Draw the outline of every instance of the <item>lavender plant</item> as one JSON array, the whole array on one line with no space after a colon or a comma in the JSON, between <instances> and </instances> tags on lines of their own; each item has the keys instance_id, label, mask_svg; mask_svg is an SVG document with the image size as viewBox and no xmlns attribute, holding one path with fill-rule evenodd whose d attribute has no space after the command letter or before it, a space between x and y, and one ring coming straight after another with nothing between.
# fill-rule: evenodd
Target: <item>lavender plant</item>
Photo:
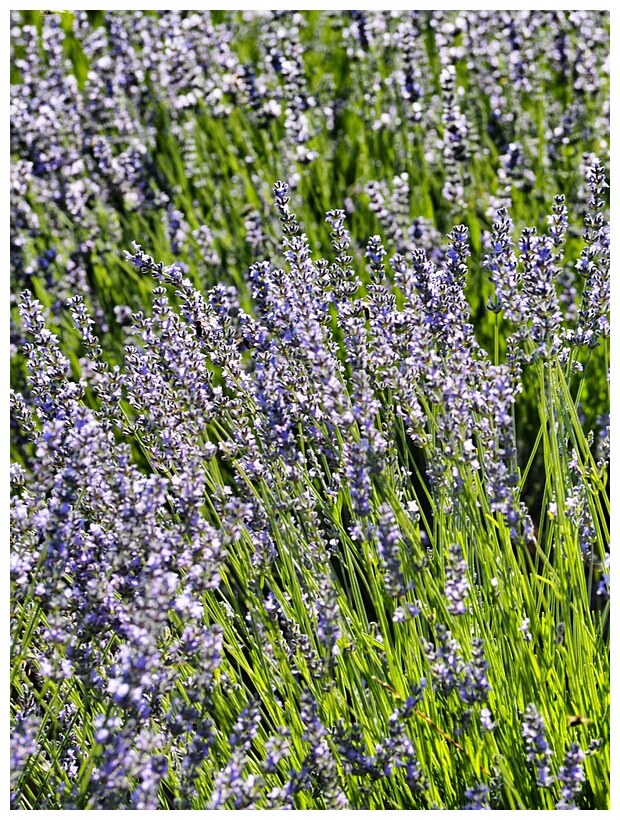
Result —
<instances>
[{"instance_id":1,"label":"lavender plant","mask_svg":"<svg viewBox=\"0 0 620 820\"><path fill-rule=\"evenodd\" d=\"M506 378L472 336L462 292L468 252L465 232L455 227L441 270L424 265L436 282L423 300L405 260L394 263L410 303L399 309L389 287L380 237L369 240L368 317L348 272L348 235L340 212L329 213L337 262L316 262L289 206L288 187L279 181L273 191L283 233L284 269L265 261L249 271L258 317L245 312L234 293L217 286L203 296L178 266L158 264L137 245L126 256L144 277L156 277L151 316L136 312L123 368L110 369L80 296L69 305L94 375L75 381L39 302L24 291L21 306L30 399L14 394L14 417L32 444L26 464L13 470L13 672L15 725L14 806L75 808L374 807L488 806L490 767L502 771L501 805L516 808L557 802L549 762L551 748L568 740L565 721L550 725L548 740L533 698L569 711L577 700L605 739L607 654L600 651L606 616L590 607L581 518L569 513L568 496L556 482L557 525L528 535L517 479L498 506L490 478L513 453L490 445L511 435L497 420L496 394ZM550 477L561 476L565 434L576 439L573 460L587 470L590 489L579 490L591 524L588 551L603 561L607 542L600 469L568 409L570 364L551 358L556 345L580 346L569 335L540 351L539 304L530 306L523 275L525 321L519 333L524 368L538 368L541 385L541 427ZM398 404L402 344L417 364L412 398L422 410L413 439ZM605 745L579 769L595 805L604 800ZM564 803L578 793L568 762L558 773ZM585 691L574 642L600 684ZM517 262L531 278L538 269L527 245ZM410 478L415 448L427 464L417 483ZM574 625L560 645L554 639L558 618ZM537 781L525 787L530 762L537 765ZM521 725L518 712L524 696L532 700ZM524 612L530 640L518 641ZM340 363L337 336L341 333L347 356ZM542 684L543 669L557 670L550 682ZM502 402L514 403L514 387Z\"/></svg>"},{"instance_id":2,"label":"lavender plant","mask_svg":"<svg viewBox=\"0 0 620 820\"><path fill-rule=\"evenodd\" d=\"M603 12L79 12L44 15L12 11L11 167L11 807L18 809L604 809L609 807L609 234L605 164L609 147L608 16Z\"/></svg>"}]
</instances>

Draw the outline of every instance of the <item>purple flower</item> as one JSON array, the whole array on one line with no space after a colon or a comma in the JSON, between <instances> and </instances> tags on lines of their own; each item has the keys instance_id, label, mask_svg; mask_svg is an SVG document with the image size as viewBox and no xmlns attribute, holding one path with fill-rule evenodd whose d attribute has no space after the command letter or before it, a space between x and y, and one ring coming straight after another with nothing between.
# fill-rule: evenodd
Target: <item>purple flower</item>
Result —
<instances>
[{"instance_id":1,"label":"purple flower","mask_svg":"<svg viewBox=\"0 0 620 820\"><path fill-rule=\"evenodd\" d=\"M389 755L389 762L385 771L391 773L397 769L402 769L405 774L405 780L414 792L422 792L428 788L428 780L424 774L413 744L406 732L405 720L412 716L415 705L423 696L420 688L406 703L402 709L397 709L391 716L389 720L389 736L384 742L383 746Z\"/></svg>"},{"instance_id":2,"label":"purple flower","mask_svg":"<svg viewBox=\"0 0 620 820\"><path fill-rule=\"evenodd\" d=\"M449 64L442 70L440 78L443 100L443 111L442 122L444 127L443 144L444 163L446 170L446 181L442 192L445 199L456 204L460 207L464 207L463 201L466 188L471 180L467 171L467 163L469 159L469 149L468 142L469 128L466 116L461 111L457 100L456 87L456 69L453 64Z\"/></svg>"},{"instance_id":3,"label":"purple flower","mask_svg":"<svg viewBox=\"0 0 620 820\"><path fill-rule=\"evenodd\" d=\"M539 787L546 788L550 787L554 781L554 777L551 775L549 763L552 752L546 738L545 724L534 703L528 705L522 721L522 733L527 753L526 758L528 762L533 762L536 769L536 780Z\"/></svg>"},{"instance_id":4,"label":"purple flower","mask_svg":"<svg viewBox=\"0 0 620 820\"><path fill-rule=\"evenodd\" d=\"M304 761L302 773L318 787L328 809L345 809L349 802L341 787L337 770L336 762L327 739L327 732L319 717L317 704L310 692L306 690L302 693L300 715L304 728L303 739L309 743L309 750Z\"/></svg>"},{"instance_id":5,"label":"purple flower","mask_svg":"<svg viewBox=\"0 0 620 820\"><path fill-rule=\"evenodd\" d=\"M317 634L320 640L330 653L334 653L336 641L341 637L342 633L339 621L340 613L338 602L337 591L328 576L322 575L319 579L319 592L315 607L317 611Z\"/></svg>"},{"instance_id":6,"label":"purple flower","mask_svg":"<svg viewBox=\"0 0 620 820\"><path fill-rule=\"evenodd\" d=\"M379 508L379 519L377 531L377 552L384 570L385 586L387 593L394 597L404 596L409 588L405 582L402 572L399 550L399 545L402 541L402 536L391 507L386 503Z\"/></svg>"},{"instance_id":7,"label":"purple flower","mask_svg":"<svg viewBox=\"0 0 620 820\"><path fill-rule=\"evenodd\" d=\"M595 156L588 170L588 180L592 196L589 203L590 211L584 216L585 230L583 235L584 247L576 266L579 273L586 278L575 336L575 343L596 348L600 339L609 335L609 323L608 318L610 294L609 269L610 271L609 228L605 224L603 211L605 207L604 190L608 186L605 180L605 168Z\"/></svg>"},{"instance_id":8,"label":"purple flower","mask_svg":"<svg viewBox=\"0 0 620 820\"><path fill-rule=\"evenodd\" d=\"M484 264L490 272L489 277L495 288L495 301L489 300L489 309L497 313L503 310L506 318L514 324L521 325L525 319L525 305L519 291L521 275L518 271L518 261L513 249L514 244L511 235L513 224L505 208L501 208L497 211L493 227L490 252L484 259Z\"/></svg>"},{"instance_id":9,"label":"purple flower","mask_svg":"<svg viewBox=\"0 0 620 820\"><path fill-rule=\"evenodd\" d=\"M491 711L487 708L483 708L480 712L480 724L483 732L489 732L493 731L497 727L497 723L492 720L492 715Z\"/></svg>"},{"instance_id":10,"label":"purple flower","mask_svg":"<svg viewBox=\"0 0 620 820\"><path fill-rule=\"evenodd\" d=\"M602 573L597 588L597 595L602 597L604 599L609 599L610 595L610 554L606 552L603 567L607 571Z\"/></svg>"},{"instance_id":11,"label":"purple flower","mask_svg":"<svg viewBox=\"0 0 620 820\"><path fill-rule=\"evenodd\" d=\"M437 642L436 647L430 642L422 641L423 648L428 662L432 664L431 669L433 680L433 687L446 697L458 687L465 667L460 652L460 646L445 626L438 624L435 630Z\"/></svg>"},{"instance_id":12,"label":"purple flower","mask_svg":"<svg viewBox=\"0 0 620 820\"><path fill-rule=\"evenodd\" d=\"M533 638L531 633L529 630L530 621L529 617L525 617L520 625L519 630L522 634L523 638L526 642L531 642Z\"/></svg>"},{"instance_id":13,"label":"purple flower","mask_svg":"<svg viewBox=\"0 0 620 820\"><path fill-rule=\"evenodd\" d=\"M578 743L572 743L566 753L564 763L559 769L558 778L561 784L561 799L556 805L556 809L576 809L575 801L582 788L582 784L585 780L585 775L582 764L585 759L586 755L581 749Z\"/></svg>"},{"instance_id":14,"label":"purple flower","mask_svg":"<svg viewBox=\"0 0 620 820\"><path fill-rule=\"evenodd\" d=\"M266 757L263 766L266 773L270 774L276 772L278 763L288 755L291 747L291 739L290 741L291 732L289 728L285 727L280 727L276 736L271 737L266 741L265 746Z\"/></svg>"},{"instance_id":15,"label":"purple flower","mask_svg":"<svg viewBox=\"0 0 620 820\"><path fill-rule=\"evenodd\" d=\"M465 796L469 801L463 808L467 810L490 810L489 800L490 788L480 782L474 786L465 790Z\"/></svg>"},{"instance_id":16,"label":"purple flower","mask_svg":"<svg viewBox=\"0 0 620 820\"><path fill-rule=\"evenodd\" d=\"M488 667L488 663L484 656L483 643L482 639L476 637L472 637L472 658L465 666L463 670L463 678L458 688L460 698L463 703L468 704L472 704L478 702L483 703L487 701L488 695L491 687L486 674Z\"/></svg>"},{"instance_id":17,"label":"purple flower","mask_svg":"<svg viewBox=\"0 0 620 820\"><path fill-rule=\"evenodd\" d=\"M459 545L455 544L449 548L449 565L446 571L445 595L448 601L448 613L455 615L461 615L466 614L467 610L465 601L469 587L469 583L467 577L467 563L463 556L462 548Z\"/></svg>"},{"instance_id":18,"label":"purple flower","mask_svg":"<svg viewBox=\"0 0 620 820\"><path fill-rule=\"evenodd\" d=\"M257 702L253 702L242 711L229 738L229 744L232 750L230 758L226 766L215 774L213 791L208 804L209 810L225 808L229 798L235 809L252 808L261 796L262 779L252 774L244 775L244 770L248 760L248 753L252 747L252 743L258 732L258 728L261 718Z\"/></svg>"},{"instance_id":19,"label":"purple flower","mask_svg":"<svg viewBox=\"0 0 620 820\"><path fill-rule=\"evenodd\" d=\"M36 739L40 724L39 718L33 713L28 714L18 713L11 732L10 768L11 788L17 785L19 778L29 759L39 751L39 744Z\"/></svg>"}]
</instances>

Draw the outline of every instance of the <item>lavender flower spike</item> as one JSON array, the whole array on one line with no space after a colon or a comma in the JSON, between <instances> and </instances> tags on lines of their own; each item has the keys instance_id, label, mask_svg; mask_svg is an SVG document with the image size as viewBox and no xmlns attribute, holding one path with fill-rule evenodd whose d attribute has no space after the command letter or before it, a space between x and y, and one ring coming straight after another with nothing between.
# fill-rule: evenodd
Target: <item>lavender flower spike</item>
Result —
<instances>
[{"instance_id":1,"label":"lavender flower spike","mask_svg":"<svg viewBox=\"0 0 620 820\"><path fill-rule=\"evenodd\" d=\"M455 615L461 615L466 614L467 610L465 601L469 587L469 583L466 575L467 569L467 563L464 558L462 550L459 545L452 545L449 551L449 565L446 571L445 595L448 600L448 613Z\"/></svg>"},{"instance_id":2,"label":"lavender flower spike","mask_svg":"<svg viewBox=\"0 0 620 820\"><path fill-rule=\"evenodd\" d=\"M563 766L561 766L557 777L562 784L561 792L562 798L556 805L556 809L562 810L579 808L575 805L575 799L582 788L582 784L585 780L585 776L582 764L585 759L586 754L577 743L572 743L566 753Z\"/></svg>"},{"instance_id":3,"label":"lavender flower spike","mask_svg":"<svg viewBox=\"0 0 620 820\"><path fill-rule=\"evenodd\" d=\"M522 724L522 735L524 739L527 752L527 762L533 762L537 770L537 786L544 788L550 787L554 779L550 773L549 762L552 752L546 739L544 720L533 703L527 707Z\"/></svg>"}]
</instances>

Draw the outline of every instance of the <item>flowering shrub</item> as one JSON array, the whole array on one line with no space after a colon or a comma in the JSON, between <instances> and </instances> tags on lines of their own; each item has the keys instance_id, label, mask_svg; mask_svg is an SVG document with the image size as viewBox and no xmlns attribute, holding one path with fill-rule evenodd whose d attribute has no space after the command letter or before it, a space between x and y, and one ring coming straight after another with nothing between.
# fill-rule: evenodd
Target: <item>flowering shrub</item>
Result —
<instances>
[{"instance_id":1,"label":"flowering shrub","mask_svg":"<svg viewBox=\"0 0 620 820\"><path fill-rule=\"evenodd\" d=\"M286 178L297 196L312 247L328 247L329 235L322 225L326 209L346 206L354 258L370 236L381 232L391 251L406 255L421 246L432 261L440 261L443 236L459 223L468 225L473 254L469 294L480 332L492 339L493 326L480 315L490 290L479 262L490 249L491 224L499 208L507 207L518 228L541 225L546 204L560 191L566 198L573 226L579 229L590 195L579 165L589 167L591 153L607 162L609 142L609 26L606 12L316 12L76 12L66 15L12 12L11 153L11 256L15 302L23 287L45 289L53 315L59 316L68 297L79 294L89 301L100 336L121 355L113 307L143 308L149 298L146 286L122 263L120 251L140 236L156 258L183 263L207 288L224 278L242 290L248 265L274 256L279 242L270 215L273 180ZM571 265L561 272L563 309L575 311L579 288ZM24 343L16 318L12 337L16 351ZM580 253L569 231L570 260Z\"/></svg>"},{"instance_id":2,"label":"flowering shrub","mask_svg":"<svg viewBox=\"0 0 620 820\"><path fill-rule=\"evenodd\" d=\"M198 139L202 114L232 124L239 108L256 138L283 127L282 159L298 177L293 200L302 204L304 169L320 167L317 102L305 76L302 15L271 12L258 43L260 73L233 50L233 36L251 31L257 19L106 13L104 28L75 12L71 43L81 42L92 67L84 81L65 67L60 22L45 22L42 32L51 67L48 80L39 73L37 30L16 20L21 81L14 96L13 280L19 295L12 414L16 457L11 467L12 805L15 809L233 809L608 808L609 781L609 582L608 417L597 441L581 414L586 397L605 415L609 388L592 364L608 358L609 234L605 211L605 166L588 155L580 197L583 228L570 223L566 195L555 195L546 226L514 225L513 212L535 183L512 142L496 170L502 196L489 195L490 223L483 244L466 201L477 173L471 148L476 119L464 116L456 66L467 53L484 68L471 77L493 104L487 127L528 130L498 113L509 98L522 102L544 78L512 55L553 44L547 70L563 73L579 47L572 117L591 116L588 100L598 95L603 29L582 11L564 19L583 30L560 39L563 23L481 12L402 17L354 11L339 35L361 80L388 64L387 45L398 46L398 61L387 78L356 87L368 135L389 130L398 145L397 117L420 137L425 115L444 125L440 153L427 161L441 171L439 222L458 213L445 242L423 214L411 222L409 172L394 176L393 191L369 179L364 196L383 233L369 232L361 250L349 227L357 212L331 208L307 235L291 207L290 185L278 180L271 191L277 219L250 209L242 219L250 255L243 279L226 255L226 242L169 197L155 157L163 110L176 137ZM120 330L108 332L110 293L90 271L111 255L128 224L148 229L152 215L164 215L159 238L179 260L167 265L134 243L124 260L141 302L135 308L114 304ZM488 292L492 352L488 352L466 290L474 256ZM38 130L30 119L35 97L62 88L56 109L41 110ZM569 123L546 146L554 162L568 161ZM424 65L438 62L441 100L424 90ZM38 244L55 232L63 253L46 250L29 271ZM94 236L98 213L109 232L116 213L116 236ZM335 101L324 128L347 116ZM204 172L186 155L182 167L195 178ZM436 36L437 53L423 47L426 27ZM394 111L369 118L392 94ZM492 32L499 51L482 48Z\"/></svg>"}]
</instances>

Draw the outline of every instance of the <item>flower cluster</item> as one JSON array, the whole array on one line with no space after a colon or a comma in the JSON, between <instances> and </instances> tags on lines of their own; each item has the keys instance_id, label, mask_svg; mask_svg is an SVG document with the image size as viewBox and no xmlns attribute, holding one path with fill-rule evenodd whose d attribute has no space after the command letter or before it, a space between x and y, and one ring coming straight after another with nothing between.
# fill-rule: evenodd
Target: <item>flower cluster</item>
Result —
<instances>
[{"instance_id":1,"label":"flower cluster","mask_svg":"<svg viewBox=\"0 0 620 820\"><path fill-rule=\"evenodd\" d=\"M11 13L11 543L11 807L48 810L395 809L602 805L603 788L582 788L588 772L603 780L609 762L597 738L584 751L556 726L550 736L569 751L554 777L544 720L563 703L579 702L598 728L608 718L609 468L608 368L610 237L607 221L608 19L604 12L416 11L171 11ZM540 687L540 668L554 670Z\"/></svg>"},{"instance_id":2,"label":"flower cluster","mask_svg":"<svg viewBox=\"0 0 620 820\"><path fill-rule=\"evenodd\" d=\"M394 500L380 502L394 464L386 435L395 418L381 400L382 390L405 391L397 376L415 365L399 355L403 347L439 372L422 372L418 396L432 412L436 450L450 480L464 485L463 465L481 471L471 437L485 445L490 507L513 529L520 513L504 475L513 456L508 411L515 392L503 368L489 366L464 319L463 291L468 251L464 227L454 228L442 270L416 253L417 270L398 257L393 261L409 303L399 310L386 282L385 249L376 235L366 246L371 272L367 320L358 314L342 211L328 214L337 260L332 267L313 262L308 242L290 208L287 185L278 181L273 191L284 237L285 271L266 263L252 266L250 278L259 313L257 320L243 310L234 288L216 286L203 297L178 265L163 266L137 246L126 257L141 273L155 276L152 316L134 313L124 369L109 368L82 297L73 297L68 306L90 363L97 410L86 405L87 380L75 382L39 302L25 290L21 307L23 327L34 340L25 347L30 396L13 393L14 416L35 448L30 468L14 467L12 571L18 608L35 596L47 614L33 657L41 674L59 683L75 679L95 690L106 705L94 718L100 761L93 771L88 806L120 807L122 790L131 787L132 806L152 807L172 765L158 750L174 739L184 771L181 805L192 805L191 779L199 776L201 758L218 745L210 705L229 684L217 672L224 661L223 630L218 620L203 623L205 595L218 613L230 611L228 572L250 573L232 618L239 636L261 635L265 659L286 658L288 681L330 681L341 664L343 638L350 633L350 609L341 607L342 584L329 559L355 544L375 544L378 567L372 579L391 598L406 599L425 563L412 560L422 543L417 514L403 532L404 510L419 512L418 504L404 496L402 477L393 486ZM286 726L278 725L262 770L253 759L260 715L254 700L244 707L229 739L232 756L215 769L209 807L263 805L289 805L302 790L318 790L329 808L348 804L314 696L303 696L301 714L311 751L285 785L267 786L289 746ZM423 643L435 690L446 698L454 691L465 710L457 735L470 726L473 705L486 704L491 688L482 640L472 636L470 661L445 624L434 627L436 644ZM372 758L345 752L352 770L389 778L401 769L413 791L424 790L425 774L401 723L413 706L390 717L388 736ZM442 605L450 616L465 618L473 582L463 548L455 543L447 550ZM531 706L522 725L529 761L535 762L541 786L551 782L543 723ZM424 602L397 606L392 621L405 621L424 612ZM354 526L346 529L321 498L347 505ZM335 328L343 333L348 374L336 355ZM147 476L134 465L131 446L138 447L151 467ZM487 707L479 711L482 732L491 732L496 725ZM416 308L431 320L417 336L412 322ZM360 737L344 733L341 748L360 749ZM183 697L170 692L182 666ZM483 791L472 790L470 803L485 803ZM455 343L463 348L459 356L446 354ZM168 289L173 287L179 311L174 311ZM335 307L333 325L328 318L330 301ZM520 628L529 639L528 616ZM256 593L266 583L267 598Z\"/></svg>"},{"instance_id":3,"label":"flower cluster","mask_svg":"<svg viewBox=\"0 0 620 820\"><path fill-rule=\"evenodd\" d=\"M465 614L466 610L465 601L469 587L469 583L467 579L467 563L464 559L462 551L459 545L453 545L449 552L450 562L446 572L446 579L445 594L448 601L448 612L454 615L460 615Z\"/></svg>"},{"instance_id":4,"label":"flower cluster","mask_svg":"<svg viewBox=\"0 0 620 820\"><path fill-rule=\"evenodd\" d=\"M559 770L558 779L562 784L561 792L562 798L556 805L556 809L576 809L575 800L581 790L585 777L582 764L585 759L586 755L581 749L578 743L572 743L565 756L564 763Z\"/></svg>"},{"instance_id":5,"label":"flower cluster","mask_svg":"<svg viewBox=\"0 0 620 820\"><path fill-rule=\"evenodd\" d=\"M550 748L546 736L546 731L544 722L535 704L531 703L527 708L523 717L522 726L522 734L525 744L527 755L527 761L533 763L536 769L536 782L539 787L548 788L555 781L550 771L550 758L553 753Z\"/></svg>"},{"instance_id":6,"label":"flower cluster","mask_svg":"<svg viewBox=\"0 0 620 820\"><path fill-rule=\"evenodd\" d=\"M437 625L436 630L437 645L423 640L423 647L428 662L432 664L431 669L434 688L446 697L453 691L457 691L461 702L465 704L486 703L490 687L486 674L488 666L484 656L483 641L478 638L472 638L472 660L465 663L461 655L461 647L444 625Z\"/></svg>"}]
</instances>

